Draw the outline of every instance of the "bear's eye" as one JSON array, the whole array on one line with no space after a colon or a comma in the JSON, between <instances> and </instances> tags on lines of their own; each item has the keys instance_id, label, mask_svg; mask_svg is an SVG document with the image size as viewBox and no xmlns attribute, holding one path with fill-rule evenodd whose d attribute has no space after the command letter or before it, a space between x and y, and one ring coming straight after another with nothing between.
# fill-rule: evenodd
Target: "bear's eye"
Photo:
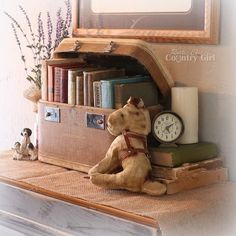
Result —
<instances>
[{"instance_id":1,"label":"bear's eye","mask_svg":"<svg viewBox=\"0 0 236 236\"><path fill-rule=\"evenodd\" d=\"M124 118L124 114L122 113L121 112L121 117Z\"/></svg>"},{"instance_id":2,"label":"bear's eye","mask_svg":"<svg viewBox=\"0 0 236 236\"><path fill-rule=\"evenodd\" d=\"M134 113L138 116L141 114L138 112Z\"/></svg>"}]
</instances>

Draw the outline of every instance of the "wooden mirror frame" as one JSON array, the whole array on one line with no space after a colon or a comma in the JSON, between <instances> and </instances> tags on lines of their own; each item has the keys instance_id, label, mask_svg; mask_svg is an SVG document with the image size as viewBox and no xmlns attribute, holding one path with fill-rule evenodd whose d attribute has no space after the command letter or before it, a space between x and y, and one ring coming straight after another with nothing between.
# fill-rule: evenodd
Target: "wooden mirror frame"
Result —
<instances>
[{"instance_id":1,"label":"wooden mirror frame","mask_svg":"<svg viewBox=\"0 0 236 236\"><path fill-rule=\"evenodd\" d=\"M73 37L91 37L114 38L133 38L140 39L151 42L157 42L180 43L188 43L211 44L217 44L219 41L219 30L220 8L220 0L203 0L205 8L204 13L205 16L204 21L204 30L182 30L174 29L170 30L156 29L155 30L149 29L100 29L80 28L79 20L80 6L80 0L73 0L72 8L73 10ZM200 1L198 0L191 0L194 1Z\"/></svg>"}]
</instances>

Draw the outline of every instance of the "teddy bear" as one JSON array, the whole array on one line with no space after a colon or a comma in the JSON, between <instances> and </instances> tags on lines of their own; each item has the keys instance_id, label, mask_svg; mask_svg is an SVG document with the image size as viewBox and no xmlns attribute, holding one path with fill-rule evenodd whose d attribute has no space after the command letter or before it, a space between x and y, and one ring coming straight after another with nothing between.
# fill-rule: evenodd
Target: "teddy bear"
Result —
<instances>
[{"instance_id":1,"label":"teddy bear","mask_svg":"<svg viewBox=\"0 0 236 236\"><path fill-rule=\"evenodd\" d=\"M151 122L148 109L145 108L143 100L140 98L130 98L125 106L117 110L110 114L107 120L107 129L111 135L117 136L110 146L105 156L106 157L89 170L88 174L92 183L99 186L111 189L123 189L135 192L142 192L151 195L159 196L166 193L166 185L156 181L151 181L149 177L151 169L147 144L147 136L151 131Z\"/></svg>"},{"instance_id":2,"label":"teddy bear","mask_svg":"<svg viewBox=\"0 0 236 236\"><path fill-rule=\"evenodd\" d=\"M29 159L33 161L38 159L38 155L37 150L31 142L30 137L32 133L32 131L28 128L24 128L21 133L22 138L21 140L21 144L20 142L16 142L13 149L14 150L13 157L14 160L21 160L29 157Z\"/></svg>"}]
</instances>

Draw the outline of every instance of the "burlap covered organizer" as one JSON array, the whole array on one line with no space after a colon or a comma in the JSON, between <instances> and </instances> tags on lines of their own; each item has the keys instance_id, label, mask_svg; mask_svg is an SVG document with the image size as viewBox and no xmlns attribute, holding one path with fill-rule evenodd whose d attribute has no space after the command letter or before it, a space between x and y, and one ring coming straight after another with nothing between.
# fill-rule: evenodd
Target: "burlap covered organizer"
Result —
<instances>
[{"instance_id":1,"label":"burlap covered organizer","mask_svg":"<svg viewBox=\"0 0 236 236\"><path fill-rule=\"evenodd\" d=\"M85 174L75 171L71 171L63 168L41 163L37 161L33 162L25 161L13 161L11 157L11 152L5 152L0 155L0 180L16 186L46 195L52 197L90 208L130 220L154 227L159 227L164 235L235 235L236 229L234 222L236 218L236 184L228 182L197 189L173 195L159 197L155 197L123 191L107 190L97 187L91 184L88 179L84 178Z\"/></svg>"}]
</instances>

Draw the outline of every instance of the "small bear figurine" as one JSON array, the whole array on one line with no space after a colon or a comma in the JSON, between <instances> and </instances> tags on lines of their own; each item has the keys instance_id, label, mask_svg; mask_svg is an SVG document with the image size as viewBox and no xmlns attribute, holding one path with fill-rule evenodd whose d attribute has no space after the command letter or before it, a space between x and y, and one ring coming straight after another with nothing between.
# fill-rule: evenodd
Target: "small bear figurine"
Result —
<instances>
[{"instance_id":1,"label":"small bear figurine","mask_svg":"<svg viewBox=\"0 0 236 236\"><path fill-rule=\"evenodd\" d=\"M21 160L25 158L28 158L33 161L38 159L38 152L37 150L31 142L30 139L32 132L29 128L24 128L21 133L22 139L21 137L21 142L16 142L13 149L14 150L13 159L14 160Z\"/></svg>"},{"instance_id":2,"label":"small bear figurine","mask_svg":"<svg viewBox=\"0 0 236 236\"><path fill-rule=\"evenodd\" d=\"M149 179L149 175L151 170L151 165L149 159L147 144L147 136L151 131L151 122L148 110L145 108L143 100L139 98L130 98L124 107L115 111L109 115L107 123L107 129L112 135L117 136L110 146L106 154L105 158L89 170L90 179L93 184L107 188L114 189L125 189L134 192L142 192L147 194L156 196L165 194L166 190L166 186L160 182L154 181L154 182ZM117 173L118 168L122 170Z\"/></svg>"}]
</instances>

